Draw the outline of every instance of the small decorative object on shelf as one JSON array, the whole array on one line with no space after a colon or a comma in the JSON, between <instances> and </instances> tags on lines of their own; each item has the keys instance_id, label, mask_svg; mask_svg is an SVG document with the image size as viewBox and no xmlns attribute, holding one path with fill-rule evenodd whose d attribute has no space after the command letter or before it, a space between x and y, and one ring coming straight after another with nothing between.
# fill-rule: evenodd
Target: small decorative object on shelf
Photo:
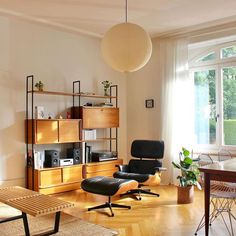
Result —
<instances>
[{"instance_id":1,"label":"small decorative object on shelf","mask_svg":"<svg viewBox=\"0 0 236 236\"><path fill-rule=\"evenodd\" d=\"M66 115L67 119L71 119L71 113L69 112L67 112L67 117Z\"/></svg>"},{"instance_id":2,"label":"small decorative object on shelf","mask_svg":"<svg viewBox=\"0 0 236 236\"><path fill-rule=\"evenodd\" d=\"M52 119L53 117L52 113L50 111L48 114L48 119Z\"/></svg>"},{"instance_id":3,"label":"small decorative object on shelf","mask_svg":"<svg viewBox=\"0 0 236 236\"><path fill-rule=\"evenodd\" d=\"M104 96L109 96L109 93L110 87L112 83L113 82L111 82L107 80L103 81L102 82L102 83L104 87Z\"/></svg>"},{"instance_id":4,"label":"small decorative object on shelf","mask_svg":"<svg viewBox=\"0 0 236 236\"><path fill-rule=\"evenodd\" d=\"M43 81L40 81L36 83L35 86L38 90L39 91L43 91L43 86L45 85L41 82Z\"/></svg>"},{"instance_id":5,"label":"small decorative object on shelf","mask_svg":"<svg viewBox=\"0 0 236 236\"><path fill-rule=\"evenodd\" d=\"M44 107L42 106L35 106L35 118L38 119L44 119L45 117L44 111Z\"/></svg>"}]
</instances>

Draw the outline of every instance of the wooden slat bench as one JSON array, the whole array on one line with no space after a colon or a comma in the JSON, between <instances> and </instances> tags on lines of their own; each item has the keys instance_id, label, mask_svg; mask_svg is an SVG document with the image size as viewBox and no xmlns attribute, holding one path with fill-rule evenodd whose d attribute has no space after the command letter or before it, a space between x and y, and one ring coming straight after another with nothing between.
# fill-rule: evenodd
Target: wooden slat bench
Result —
<instances>
[{"instance_id":1,"label":"wooden slat bench","mask_svg":"<svg viewBox=\"0 0 236 236\"><path fill-rule=\"evenodd\" d=\"M0 202L15 208L21 211L23 215L20 215L1 220L0 223L2 223L18 219L23 218L24 227L26 236L30 235L27 217L27 214L31 215L35 217L49 214L56 213L55 220L54 229L50 231L44 233L39 235L49 235L57 233L59 231L60 215L61 210L70 207L74 206L73 204L53 197L44 195L18 186L13 186L15 187L10 187L0 188Z\"/></svg>"}]
</instances>

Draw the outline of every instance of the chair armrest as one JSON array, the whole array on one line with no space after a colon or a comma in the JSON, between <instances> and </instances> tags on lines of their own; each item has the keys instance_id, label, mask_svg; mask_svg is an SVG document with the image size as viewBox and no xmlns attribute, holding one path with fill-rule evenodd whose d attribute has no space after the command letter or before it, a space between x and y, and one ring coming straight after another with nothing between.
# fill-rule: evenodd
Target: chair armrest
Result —
<instances>
[{"instance_id":1,"label":"chair armrest","mask_svg":"<svg viewBox=\"0 0 236 236\"><path fill-rule=\"evenodd\" d=\"M119 171L124 172L129 172L129 167L126 163L125 165L116 165L117 168L118 166Z\"/></svg>"},{"instance_id":2,"label":"chair armrest","mask_svg":"<svg viewBox=\"0 0 236 236\"><path fill-rule=\"evenodd\" d=\"M156 172L168 171L167 170L167 168L163 167L155 167Z\"/></svg>"}]
</instances>

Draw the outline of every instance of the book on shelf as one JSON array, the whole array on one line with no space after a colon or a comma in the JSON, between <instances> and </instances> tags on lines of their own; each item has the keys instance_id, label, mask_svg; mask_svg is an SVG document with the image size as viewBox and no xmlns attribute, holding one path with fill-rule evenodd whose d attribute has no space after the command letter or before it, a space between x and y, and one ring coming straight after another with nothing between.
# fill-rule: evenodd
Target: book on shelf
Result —
<instances>
[{"instance_id":1,"label":"book on shelf","mask_svg":"<svg viewBox=\"0 0 236 236\"><path fill-rule=\"evenodd\" d=\"M44 166L44 158L45 160L44 155L44 151L35 151L34 149L34 168L37 169L42 169Z\"/></svg>"},{"instance_id":2,"label":"book on shelf","mask_svg":"<svg viewBox=\"0 0 236 236\"><path fill-rule=\"evenodd\" d=\"M88 130L83 130L82 133L82 139L85 140L96 140L97 136L96 138L96 129L86 129Z\"/></svg>"}]
</instances>

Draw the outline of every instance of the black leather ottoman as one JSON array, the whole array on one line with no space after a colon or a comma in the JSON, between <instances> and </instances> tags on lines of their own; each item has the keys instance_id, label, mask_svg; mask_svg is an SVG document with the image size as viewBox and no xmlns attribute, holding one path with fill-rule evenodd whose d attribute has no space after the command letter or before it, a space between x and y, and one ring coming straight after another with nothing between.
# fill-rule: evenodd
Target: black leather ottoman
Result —
<instances>
[{"instance_id":1,"label":"black leather ottoman","mask_svg":"<svg viewBox=\"0 0 236 236\"><path fill-rule=\"evenodd\" d=\"M97 206L89 208L88 207L88 211L98 209L105 208L109 208L111 212L111 216L115 216L112 210L112 207L116 207L123 208L132 209L130 208L132 207L123 205L111 203L111 197L117 195L121 194L138 187L138 182L134 180L119 179L115 178L101 176L97 176L95 177L89 178L82 181L81 186L83 190L87 192L101 195L108 196L108 200L109 201L104 204Z\"/></svg>"}]
</instances>

